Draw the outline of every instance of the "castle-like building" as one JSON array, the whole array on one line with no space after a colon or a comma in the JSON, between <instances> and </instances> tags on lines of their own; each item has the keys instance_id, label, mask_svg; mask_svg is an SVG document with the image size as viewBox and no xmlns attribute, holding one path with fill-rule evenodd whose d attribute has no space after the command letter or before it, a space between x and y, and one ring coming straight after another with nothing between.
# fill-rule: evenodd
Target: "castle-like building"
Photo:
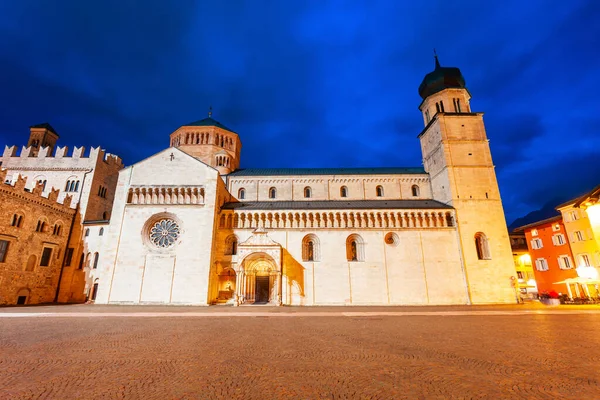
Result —
<instances>
[{"instance_id":1,"label":"castle-like building","mask_svg":"<svg viewBox=\"0 0 600 400\"><path fill-rule=\"evenodd\" d=\"M419 88L424 128L419 135L424 168L308 168L240 169L241 136L210 117L182 126L170 135L170 147L118 172L118 182L105 185L112 207L103 215L85 215L81 223L83 279L72 279L58 289L66 302L84 295L97 303L166 304L206 305L218 303L296 305L399 305L511 303L516 302L512 253L482 113L470 111L470 96L459 68L442 67L436 59L435 70L426 75Z\"/></svg>"}]
</instances>

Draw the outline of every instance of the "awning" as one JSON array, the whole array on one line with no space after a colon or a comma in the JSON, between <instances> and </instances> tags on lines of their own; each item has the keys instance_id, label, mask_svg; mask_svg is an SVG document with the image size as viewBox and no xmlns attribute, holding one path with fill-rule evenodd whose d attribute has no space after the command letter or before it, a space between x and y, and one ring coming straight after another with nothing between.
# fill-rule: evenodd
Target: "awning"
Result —
<instances>
[{"instance_id":1,"label":"awning","mask_svg":"<svg viewBox=\"0 0 600 400\"><path fill-rule=\"evenodd\" d=\"M593 279L578 277L574 277L576 278L568 278L562 281L552 283L555 284L600 284L600 280L598 279Z\"/></svg>"}]
</instances>

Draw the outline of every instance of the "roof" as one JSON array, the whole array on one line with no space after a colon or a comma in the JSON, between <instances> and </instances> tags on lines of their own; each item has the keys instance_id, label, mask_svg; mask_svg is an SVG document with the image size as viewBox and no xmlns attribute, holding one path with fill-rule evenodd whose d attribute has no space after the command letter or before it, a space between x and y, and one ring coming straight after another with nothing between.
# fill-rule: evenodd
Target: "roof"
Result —
<instances>
[{"instance_id":1,"label":"roof","mask_svg":"<svg viewBox=\"0 0 600 400\"><path fill-rule=\"evenodd\" d=\"M585 195L580 197L574 205L575 207L579 207L586 202L592 200L593 202L597 202L600 197L600 185L598 185Z\"/></svg>"},{"instance_id":2,"label":"roof","mask_svg":"<svg viewBox=\"0 0 600 400\"><path fill-rule=\"evenodd\" d=\"M519 227L515 228L513 232L525 231L523 230L531 228L541 225L557 221L562 220L562 215L558 215L553 217L538 221Z\"/></svg>"},{"instance_id":3,"label":"roof","mask_svg":"<svg viewBox=\"0 0 600 400\"><path fill-rule=\"evenodd\" d=\"M573 207L578 207L586 200L591 197L597 198L600 193L600 184L590 191L587 192L582 195L578 196L556 206L555 209L558 210L569 205L573 205Z\"/></svg>"},{"instance_id":4,"label":"roof","mask_svg":"<svg viewBox=\"0 0 600 400\"><path fill-rule=\"evenodd\" d=\"M453 67L441 67L436 54L435 59L435 69L425 76L419 87L419 95L424 99L431 95L448 88L466 88L464 78L459 68Z\"/></svg>"},{"instance_id":5,"label":"roof","mask_svg":"<svg viewBox=\"0 0 600 400\"><path fill-rule=\"evenodd\" d=\"M223 205L222 209L239 210L290 210L294 209L307 210L339 210L362 209L452 209L452 207L434 200L350 200L352 201L338 200L320 201L273 201L251 202L230 202Z\"/></svg>"},{"instance_id":6,"label":"roof","mask_svg":"<svg viewBox=\"0 0 600 400\"><path fill-rule=\"evenodd\" d=\"M58 134L54 128L47 122L45 122L43 123L30 126L30 128L41 128L46 129L58 136Z\"/></svg>"},{"instance_id":7,"label":"roof","mask_svg":"<svg viewBox=\"0 0 600 400\"><path fill-rule=\"evenodd\" d=\"M368 168L262 168L238 169L227 176L278 176L301 175L384 175L407 174L426 174L424 168L420 167L380 167Z\"/></svg>"},{"instance_id":8,"label":"roof","mask_svg":"<svg viewBox=\"0 0 600 400\"><path fill-rule=\"evenodd\" d=\"M182 125L185 126L214 126L231 132L235 133L234 131L228 128L219 122L210 117L207 117L207 118L186 124Z\"/></svg>"}]
</instances>

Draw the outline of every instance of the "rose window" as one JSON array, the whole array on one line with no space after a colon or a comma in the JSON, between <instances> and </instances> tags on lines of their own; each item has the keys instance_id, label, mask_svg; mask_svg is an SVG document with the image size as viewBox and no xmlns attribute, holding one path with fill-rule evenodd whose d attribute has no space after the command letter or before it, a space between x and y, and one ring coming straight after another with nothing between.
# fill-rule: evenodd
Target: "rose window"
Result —
<instances>
[{"instance_id":1,"label":"rose window","mask_svg":"<svg viewBox=\"0 0 600 400\"><path fill-rule=\"evenodd\" d=\"M178 238L180 233L180 229L177 223L170 219L164 219L155 223L150 230L150 239L155 245L159 247L166 248L172 246Z\"/></svg>"}]
</instances>

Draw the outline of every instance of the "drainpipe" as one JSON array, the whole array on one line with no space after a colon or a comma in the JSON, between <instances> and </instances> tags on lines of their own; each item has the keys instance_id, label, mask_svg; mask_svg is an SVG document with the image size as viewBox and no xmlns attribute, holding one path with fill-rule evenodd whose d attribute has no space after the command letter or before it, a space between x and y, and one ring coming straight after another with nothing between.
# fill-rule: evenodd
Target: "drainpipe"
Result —
<instances>
[{"instance_id":1,"label":"drainpipe","mask_svg":"<svg viewBox=\"0 0 600 400\"><path fill-rule=\"evenodd\" d=\"M85 172L82 181L81 190L79 200L76 205L75 213L73 214L72 221L69 231L67 242L67 246L63 255L62 263L56 290L54 301L56 304L58 301L60 291L60 287L65 266L67 253L69 248L69 243L71 242L73 229L76 219L80 209L81 196L82 198L86 178L87 174L91 173L94 169L92 168Z\"/></svg>"}]
</instances>

